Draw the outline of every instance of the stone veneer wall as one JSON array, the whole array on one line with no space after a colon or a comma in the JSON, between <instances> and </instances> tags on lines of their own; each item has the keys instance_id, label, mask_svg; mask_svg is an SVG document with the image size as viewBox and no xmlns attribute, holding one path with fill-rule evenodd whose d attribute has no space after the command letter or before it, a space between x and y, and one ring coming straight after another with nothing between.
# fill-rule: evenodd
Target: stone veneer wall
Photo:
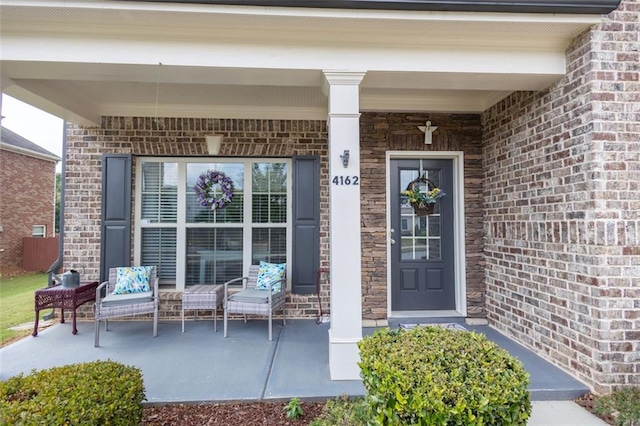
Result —
<instances>
[{"instance_id":1,"label":"stone veneer wall","mask_svg":"<svg viewBox=\"0 0 640 426\"><path fill-rule=\"evenodd\" d=\"M490 323L574 374L601 393L623 385L640 385L640 247L640 2L623 0L621 7L599 26L575 39L567 52L567 76L542 93L515 93L483 114L485 174L487 307Z\"/></svg>"},{"instance_id":2,"label":"stone veneer wall","mask_svg":"<svg viewBox=\"0 0 640 426\"><path fill-rule=\"evenodd\" d=\"M290 157L296 155L319 155L321 160L321 267L328 267L329 252L328 225L328 193L327 130L325 121L258 120L167 118L103 117L102 124L99 128L86 128L74 127L69 129L67 142L68 148L66 194L64 264L84 265L86 279L96 279L99 275L100 253L101 187L101 154L106 153L129 153L140 156L208 156L205 136L214 134L224 136L219 157ZM317 297L313 295L289 295L287 305L287 316L300 317L315 317L318 309ZM161 293L160 318L180 318L181 292L165 291ZM329 283L325 279L321 289L323 308L329 309ZM85 318L93 318L92 307L85 305L78 314ZM132 240L134 250L136 242Z\"/></svg>"},{"instance_id":3,"label":"stone veneer wall","mask_svg":"<svg viewBox=\"0 0 640 426\"><path fill-rule=\"evenodd\" d=\"M387 284L386 151L464 151L464 178L467 306L469 317L484 317L484 269L482 228L483 208L483 167L480 117L476 115L373 113L362 113L361 118L361 139L362 243L363 319L387 319ZM417 129L429 119L438 129L433 135L433 145L424 144L424 133Z\"/></svg>"}]
</instances>

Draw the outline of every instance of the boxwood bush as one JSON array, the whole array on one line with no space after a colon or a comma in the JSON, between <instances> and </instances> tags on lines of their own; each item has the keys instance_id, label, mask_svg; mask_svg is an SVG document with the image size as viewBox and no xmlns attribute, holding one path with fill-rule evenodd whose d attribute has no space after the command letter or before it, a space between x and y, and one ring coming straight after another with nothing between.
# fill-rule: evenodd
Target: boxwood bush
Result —
<instances>
[{"instance_id":1,"label":"boxwood bush","mask_svg":"<svg viewBox=\"0 0 640 426\"><path fill-rule=\"evenodd\" d=\"M47 370L35 371L28 375L18 375L0 383L0 425L124 425L128 426L140 424L143 414L142 402L145 398L142 375L139 369L111 361L97 361L52 368Z\"/></svg>"},{"instance_id":2,"label":"boxwood bush","mask_svg":"<svg viewBox=\"0 0 640 426\"><path fill-rule=\"evenodd\" d=\"M360 341L359 345L361 360L359 364L367 396L371 419L382 425L525 425L532 409L528 389L529 377L521 362L487 339L485 335L433 326L403 330L382 329Z\"/></svg>"}]
</instances>

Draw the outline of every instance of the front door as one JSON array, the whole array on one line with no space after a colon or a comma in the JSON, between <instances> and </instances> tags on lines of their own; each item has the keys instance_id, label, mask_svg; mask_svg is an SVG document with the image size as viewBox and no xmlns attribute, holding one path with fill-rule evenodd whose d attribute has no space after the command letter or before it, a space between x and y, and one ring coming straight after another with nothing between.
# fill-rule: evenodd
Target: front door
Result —
<instances>
[{"instance_id":1,"label":"front door","mask_svg":"<svg viewBox=\"0 0 640 426\"><path fill-rule=\"evenodd\" d=\"M453 202L454 198L453 175L453 161L445 159L392 159L390 165L391 251L391 307L393 311L455 310L454 237ZM437 200L433 214L426 216L417 216L411 206L401 194L413 180L423 175L445 192L445 196ZM423 191L426 186L422 184Z\"/></svg>"}]
</instances>

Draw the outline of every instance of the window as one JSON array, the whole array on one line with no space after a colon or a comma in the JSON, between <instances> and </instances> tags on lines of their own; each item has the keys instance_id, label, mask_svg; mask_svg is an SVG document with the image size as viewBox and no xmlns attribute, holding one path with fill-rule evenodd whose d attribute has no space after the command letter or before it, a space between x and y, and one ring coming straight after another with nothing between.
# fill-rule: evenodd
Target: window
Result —
<instances>
[{"instance_id":1,"label":"window","mask_svg":"<svg viewBox=\"0 0 640 426\"><path fill-rule=\"evenodd\" d=\"M287 168L285 163L253 163L252 168L252 219L253 223L252 242L252 263L258 263L262 260L274 263L286 263L286 227L288 206L287 199Z\"/></svg>"},{"instance_id":2,"label":"window","mask_svg":"<svg viewBox=\"0 0 640 426\"><path fill-rule=\"evenodd\" d=\"M33 225L32 230L32 237L37 237L42 238L46 236L46 225Z\"/></svg>"},{"instance_id":3,"label":"window","mask_svg":"<svg viewBox=\"0 0 640 426\"><path fill-rule=\"evenodd\" d=\"M257 264L262 260L285 264L290 257L290 198L289 160L275 159L216 159L214 163L207 159L184 158L180 159L143 158L138 166L136 193L135 261L139 264L159 265L160 284L180 290L195 284L220 284L243 275L251 264ZM200 206L193 189L198 177L207 170L215 170L223 173L232 180L234 187L233 200L222 209L213 210Z\"/></svg>"}]
</instances>

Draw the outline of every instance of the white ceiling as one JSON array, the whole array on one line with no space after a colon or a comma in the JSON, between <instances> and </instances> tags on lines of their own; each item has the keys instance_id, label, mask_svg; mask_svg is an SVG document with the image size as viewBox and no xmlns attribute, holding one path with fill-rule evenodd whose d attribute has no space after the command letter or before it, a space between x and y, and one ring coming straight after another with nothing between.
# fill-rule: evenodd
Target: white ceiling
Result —
<instances>
[{"instance_id":1,"label":"white ceiling","mask_svg":"<svg viewBox=\"0 0 640 426\"><path fill-rule=\"evenodd\" d=\"M326 118L327 106L322 69L367 71L361 86L361 111L481 112L515 90L542 90L564 75L564 51L574 37L594 23L594 16L571 16L355 11L189 5L104 1L4 1L0 2L1 71L4 92L71 121L98 123L101 115L225 117L230 118Z\"/></svg>"}]
</instances>

